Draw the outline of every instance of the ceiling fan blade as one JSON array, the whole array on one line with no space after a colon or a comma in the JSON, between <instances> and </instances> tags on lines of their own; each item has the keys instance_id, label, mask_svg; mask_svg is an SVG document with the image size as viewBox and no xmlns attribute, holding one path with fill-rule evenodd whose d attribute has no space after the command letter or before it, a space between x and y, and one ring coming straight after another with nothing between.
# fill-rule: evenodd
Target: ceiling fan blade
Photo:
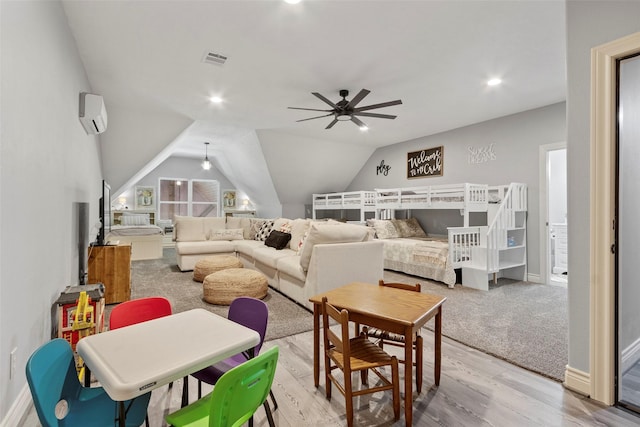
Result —
<instances>
[{"instance_id":1,"label":"ceiling fan blade","mask_svg":"<svg viewBox=\"0 0 640 427\"><path fill-rule=\"evenodd\" d=\"M367 127L365 123L364 123L356 117L354 116L352 116L351 119L351 121L355 123L357 125L362 128L363 127Z\"/></svg>"},{"instance_id":2,"label":"ceiling fan blade","mask_svg":"<svg viewBox=\"0 0 640 427\"><path fill-rule=\"evenodd\" d=\"M354 112L353 115L368 117L382 118L389 119L394 119L398 116L394 115L391 115L375 113L359 112Z\"/></svg>"},{"instance_id":3,"label":"ceiling fan blade","mask_svg":"<svg viewBox=\"0 0 640 427\"><path fill-rule=\"evenodd\" d=\"M287 107L288 109L292 109L310 111L315 111L326 112L330 112L334 110L318 109L307 108L291 107Z\"/></svg>"},{"instance_id":4,"label":"ceiling fan blade","mask_svg":"<svg viewBox=\"0 0 640 427\"><path fill-rule=\"evenodd\" d=\"M365 98L370 92L370 91L366 89L362 89L351 101L349 101L346 107L347 109L350 108L356 108L354 107Z\"/></svg>"},{"instance_id":5,"label":"ceiling fan blade","mask_svg":"<svg viewBox=\"0 0 640 427\"><path fill-rule=\"evenodd\" d=\"M363 107L355 108L354 111L357 112L363 111L380 108L396 105L402 104L402 100L394 100L396 101L391 101L378 104L375 104Z\"/></svg>"},{"instance_id":6,"label":"ceiling fan blade","mask_svg":"<svg viewBox=\"0 0 640 427\"><path fill-rule=\"evenodd\" d=\"M339 120L335 119L324 129L329 129L333 127L338 121Z\"/></svg>"},{"instance_id":7,"label":"ceiling fan blade","mask_svg":"<svg viewBox=\"0 0 640 427\"><path fill-rule=\"evenodd\" d=\"M334 115L332 114L334 113L330 113L330 114L314 117L298 120L295 122L299 122L311 120L325 117Z\"/></svg>"},{"instance_id":8,"label":"ceiling fan blade","mask_svg":"<svg viewBox=\"0 0 640 427\"><path fill-rule=\"evenodd\" d=\"M324 102L329 105L333 108L337 108L337 106L331 101L319 93L315 92L312 92L312 94Z\"/></svg>"}]
</instances>

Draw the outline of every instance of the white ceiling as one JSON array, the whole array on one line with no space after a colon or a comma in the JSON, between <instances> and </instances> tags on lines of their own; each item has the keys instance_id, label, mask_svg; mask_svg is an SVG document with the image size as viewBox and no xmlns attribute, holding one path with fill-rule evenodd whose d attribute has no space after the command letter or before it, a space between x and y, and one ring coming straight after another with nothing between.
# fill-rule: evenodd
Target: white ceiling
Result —
<instances>
[{"instance_id":1,"label":"white ceiling","mask_svg":"<svg viewBox=\"0 0 640 427\"><path fill-rule=\"evenodd\" d=\"M565 1L497 1L305 0L294 6L281 0L147 1L94 1L64 0L63 4L93 91L104 96L108 108L171 115L190 121L207 122L211 140L227 138L231 129L277 131L290 136L358 145L372 149L563 101L566 97L565 46ZM324 129L332 117L296 123L297 120L323 114L286 109L290 107L327 108L310 92L319 92L336 103L339 89L348 89L353 97L362 87L372 91L359 106L401 99L403 104L373 111L399 116L396 120L361 118L371 129L363 133L351 122L337 123L331 130ZM173 155L203 157L203 135L188 132L168 148ZM210 50L230 57L224 66L202 63L203 56ZM489 88L485 82L494 76L503 79L502 86ZM226 100L220 105L211 105L207 97L218 94Z\"/></svg>"},{"instance_id":2,"label":"white ceiling","mask_svg":"<svg viewBox=\"0 0 640 427\"><path fill-rule=\"evenodd\" d=\"M125 191L170 156L203 158L203 141L210 141L215 165L238 189L245 189L253 200L277 201L290 207L307 203L312 193L345 190L376 148L563 101L566 97L565 56L565 2L561 0L438 1L426 0L305 0L294 6L279 0L124 0L62 0L63 5L93 92L104 96L110 121L108 131L101 137L104 176L120 191ZM399 116L395 119L361 118L371 128L364 133L352 122L340 122L327 131L331 116L299 123L295 121L324 114L290 109L286 107L328 108L310 92L318 92L337 103L339 89L348 89L352 98L362 87L371 91L359 107L399 99L403 104L372 111ZM223 66L202 63L205 54L212 51L229 57ZM503 79L502 86L490 88L485 83L494 76ZM214 106L207 99L216 94L226 101Z\"/></svg>"}]
</instances>

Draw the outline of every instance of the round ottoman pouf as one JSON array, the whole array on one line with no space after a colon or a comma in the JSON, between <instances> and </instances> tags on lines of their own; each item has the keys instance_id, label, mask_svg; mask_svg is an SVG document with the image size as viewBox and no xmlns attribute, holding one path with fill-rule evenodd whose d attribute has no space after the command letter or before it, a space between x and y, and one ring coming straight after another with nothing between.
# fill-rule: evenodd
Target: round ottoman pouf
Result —
<instances>
[{"instance_id":1,"label":"round ottoman pouf","mask_svg":"<svg viewBox=\"0 0 640 427\"><path fill-rule=\"evenodd\" d=\"M203 284L203 299L209 303L221 305L229 305L236 298L242 296L252 297L260 299L264 298L267 294L268 288L267 278L262 274L253 270L241 268L231 268L212 273L205 277Z\"/></svg>"},{"instance_id":2,"label":"round ottoman pouf","mask_svg":"<svg viewBox=\"0 0 640 427\"><path fill-rule=\"evenodd\" d=\"M217 255L215 256L211 256L200 260L196 262L193 273L193 280L195 281L202 282L207 275L222 270L232 268L242 268L243 266L242 262L234 256L226 255Z\"/></svg>"}]
</instances>

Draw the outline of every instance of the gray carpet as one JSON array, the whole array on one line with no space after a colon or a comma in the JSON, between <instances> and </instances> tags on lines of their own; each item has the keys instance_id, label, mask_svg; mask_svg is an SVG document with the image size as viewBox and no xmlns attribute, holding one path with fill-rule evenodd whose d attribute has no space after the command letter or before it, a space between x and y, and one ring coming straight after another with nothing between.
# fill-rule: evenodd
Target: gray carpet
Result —
<instances>
[{"instance_id":1,"label":"gray carpet","mask_svg":"<svg viewBox=\"0 0 640 427\"><path fill-rule=\"evenodd\" d=\"M171 248L164 248L164 258L153 260L132 261L131 299L152 296L164 296L170 300L174 312L180 312L195 308L203 308L220 315L226 317L228 312L228 306L212 305L202 300L202 283L193 281L191 272L181 272L176 265L175 250ZM313 321L311 313L276 291L269 287L269 294L263 299L269 307L269 320L265 340L270 340L311 330L313 329Z\"/></svg>"},{"instance_id":2,"label":"gray carpet","mask_svg":"<svg viewBox=\"0 0 640 427\"><path fill-rule=\"evenodd\" d=\"M443 309L443 334L447 337L555 380L563 381L565 367L568 362L567 290L559 287L519 282L502 279L487 292L456 285L454 289L450 289L444 284L385 270L384 280L408 283L421 283L423 291L448 297ZM208 304L202 300L202 284L193 281L191 272L180 272L176 265L174 249L165 249L163 259L132 262L132 298L158 295L167 297L171 302L175 312L201 307L226 317L228 307ZM269 294L264 300L269 307L270 315L266 339L268 340L312 330L312 314L270 287ZM426 326L432 329L433 320Z\"/></svg>"},{"instance_id":3,"label":"gray carpet","mask_svg":"<svg viewBox=\"0 0 640 427\"><path fill-rule=\"evenodd\" d=\"M453 290L440 283L385 270L385 280L409 283L421 283L422 291L448 297L443 307L443 335L469 346L550 378L559 381L563 381L565 368L568 362L568 332L567 289L560 287L500 279L496 285L491 285L489 291L482 291L455 285ZM426 327L433 329L433 319Z\"/></svg>"}]
</instances>

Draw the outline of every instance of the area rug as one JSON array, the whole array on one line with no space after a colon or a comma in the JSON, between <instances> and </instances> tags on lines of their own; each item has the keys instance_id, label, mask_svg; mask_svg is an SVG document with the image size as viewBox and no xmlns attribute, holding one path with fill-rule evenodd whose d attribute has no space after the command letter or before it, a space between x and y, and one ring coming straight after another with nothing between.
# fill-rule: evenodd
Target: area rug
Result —
<instances>
[{"instance_id":1,"label":"area rug","mask_svg":"<svg viewBox=\"0 0 640 427\"><path fill-rule=\"evenodd\" d=\"M213 305L203 301L202 283L194 281L192 272L181 272L176 264L176 257L174 248L165 248L163 259L132 261L131 294L131 299L153 296L162 296L168 298L172 305L173 312L180 312L195 308L202 308L220 315L226 317L228 312L228 306ZM270 340L313 330L313 318L311 313L293 301L273 289L269 288L268 294L263 300L269 308L269 320L265 340Z\"/></svg>"},{"instance_id":2,"label":"area rug","mask_svg":"<svg viewBox=\"0 0 640 427\"><path fill-rule=\"evenodd\" d=\"M465 287L458 284L452 289L441 283L393 272L385 271L385 280L407 283L421 283L422 291L444 296L442 333L449 338L555 380L563 381L565 368L568 362L568 334L567 289L562 287L501 279L495 284L490 285L489 291L482 291ZM427 324L427 328L433 329L433 320Z\"/></svg>"}]
</instances>

